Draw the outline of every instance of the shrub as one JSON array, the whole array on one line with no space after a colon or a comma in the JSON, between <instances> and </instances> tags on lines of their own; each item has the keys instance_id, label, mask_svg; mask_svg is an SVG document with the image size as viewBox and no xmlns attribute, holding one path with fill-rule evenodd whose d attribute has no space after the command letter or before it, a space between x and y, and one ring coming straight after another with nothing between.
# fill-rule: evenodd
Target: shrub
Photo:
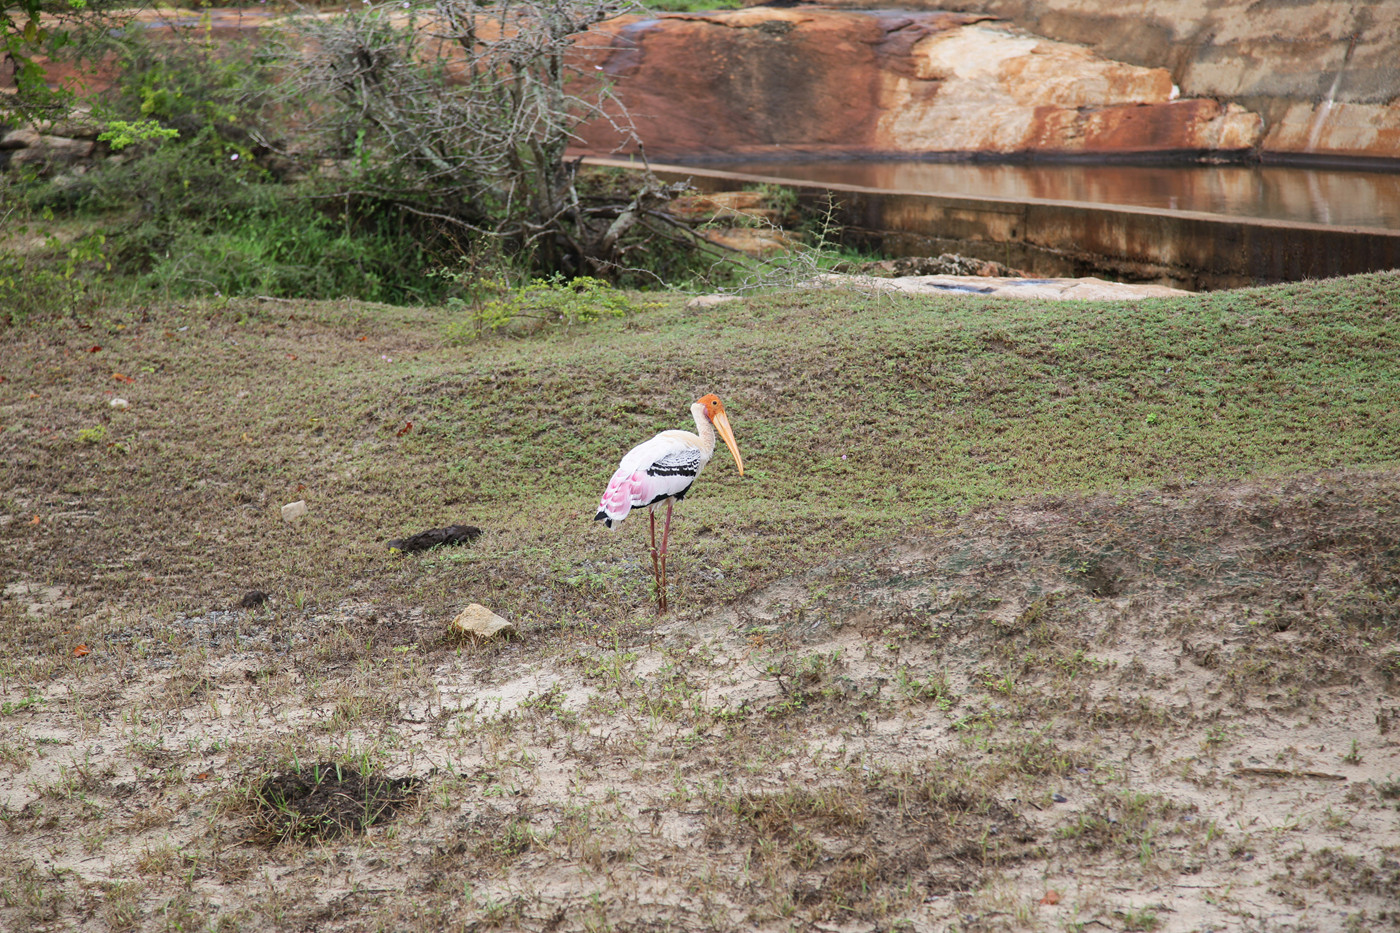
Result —
<instances>
[{"instance_id":1,"label":"shrub","mask_svg":"<svg viewBox=\"0 0 1400 933\"><path fill-rule=\"evenodd\" d=\"M0 323L11 325L33 318L51 318L61 316L85 316L95 302L90 284L110 272L106 237L94 234L65 243L50 235L41 247L28 246L25 241L35 232L32 211L19 195L18 187L0 177L0 228L6 232L8 245L0 247Z\"/></svg>"},{"instance_id":2,"label":"shrub","mask_svg":"<svg viewBox=\"0 0 1400 933\"><path fill-rule=\"evenodd\" d=\"M503 332L519 335L534 333L548 326L586 324L604 317L619 316L651 305L637 303L607 282L590 277L577 277L569 281L558 275L536 280L514 289L501 289L495 297L473 303L456 298L449 300L449 306L463 313L465 318L448 325L449 342L460 344L488 332Z\"/></svg>"}]
</instances>

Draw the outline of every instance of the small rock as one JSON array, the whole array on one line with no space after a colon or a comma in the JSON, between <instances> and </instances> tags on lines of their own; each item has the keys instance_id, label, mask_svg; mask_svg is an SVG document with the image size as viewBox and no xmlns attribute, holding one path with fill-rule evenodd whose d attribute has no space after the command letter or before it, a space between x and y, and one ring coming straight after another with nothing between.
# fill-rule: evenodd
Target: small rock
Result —
<instances>
[{"instance_id":1,"label":"small rock","mask_svg":"<svg viewBox=\"0 0 1400 933\"><path fill-rule=\"evenodd\" d=\"M123 398L118 397L112 399L109 404L112 408L120 410L125 410L129 408L129 402Z\"/></svg>"},{"instance_id":2,"label":"small rock","mask_svg":"<svg viewBox=\"0 0 1400 933\"><path fill-rule=\"evenodd\" d=\"M281 506L281 516L283 520L290 523L299 519L307 513L307 506L305 500L300 500Z\"/></svg>"},{"instance_id":3,"label":"small rock","mask_svg":"<svg viewBox=\"0 0 1400 933\"><path fill-rule=\"evenodd\" d=\"M1057 793L1052 794L1052 800L1056 803L1063 803L1067 802L1067 798L1063 794Z\"/></svg>"},{"instance_id":4,"label":"small rock","mask_svg":"<svg viewBox=\"0 0 1400 933\"><path fill-rule=\"evenodd\" d=\"M453 619L449 627L451 631L459 634L482 638L492 637L504 631L514 631L514 626L508 621L480 604L471 604Z\"/></svg>"}]
</instances>

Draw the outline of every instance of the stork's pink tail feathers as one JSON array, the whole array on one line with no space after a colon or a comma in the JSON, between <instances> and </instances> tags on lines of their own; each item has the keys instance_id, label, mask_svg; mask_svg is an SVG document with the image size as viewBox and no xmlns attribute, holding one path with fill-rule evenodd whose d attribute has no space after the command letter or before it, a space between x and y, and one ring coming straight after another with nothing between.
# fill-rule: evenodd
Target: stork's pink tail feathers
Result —
<instances>
[{"instance_id":1,"label":"stork's pink tail feathers","mask_svg":"<svg viewBox=\"0 0 1400 933\"><path fill-rule=\"evenodd\" d=\"M607 527L611 529L624 520L630 512L634 504L646 502L647 477L644 471L638 470L629 474L615 473L601 499L595 521L603 521Z\"/></svg>"}]
</instances>

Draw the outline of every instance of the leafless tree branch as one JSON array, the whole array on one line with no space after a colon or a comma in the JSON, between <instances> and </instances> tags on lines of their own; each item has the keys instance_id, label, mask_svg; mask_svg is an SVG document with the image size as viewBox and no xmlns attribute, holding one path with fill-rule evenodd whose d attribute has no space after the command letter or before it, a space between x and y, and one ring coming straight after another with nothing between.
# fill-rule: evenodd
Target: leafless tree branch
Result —
<instances>
[{"instance_id":1,"label":"leafless tree branch","mask_svg":"<svg viewBox=\"0 0 1400 933\"><path fill-rule=\"evenodd\" d=\"M606 121L618 134L619 146L636 146L635 132L610 87L595 71L581 69L580 37L601 22L638 8L631 0L508 0L486 7L469 0L413 0L401 6L381 6L327 20L307 16L286 47L286 60L303 92L329 103L306 114L339 160L344 184L336 195L366 194L400 205L407 212L496 238L509 248L531 252L549 270L598 273L619 268L630 235L656 235L656 228L639 221L661 210L680 189L643 173L629 192L607 203L583 205L576 179L578 163L566 160L566 151L584 120Z\"/></svg>"}]
</instances>

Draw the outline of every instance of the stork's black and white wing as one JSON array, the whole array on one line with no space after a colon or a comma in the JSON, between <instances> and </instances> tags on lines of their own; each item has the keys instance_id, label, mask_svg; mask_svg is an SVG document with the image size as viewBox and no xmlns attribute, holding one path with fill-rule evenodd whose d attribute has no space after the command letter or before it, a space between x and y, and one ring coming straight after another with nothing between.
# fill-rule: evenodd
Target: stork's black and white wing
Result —
<instances>
[{"instance_id":1,"label":"stork's black and white wing","mask_svg":"<svg viewBox=\"0 0 1400 933\"><path fill-rule=\"evenodd\" d=\"M612 477L602 498L595 519L604 521L610 527L624 519L632 508L645 506L671 498L682 499L708 460L698 436L679 430L664 432L629 451Z\"/></svg>"}]
</instances>

